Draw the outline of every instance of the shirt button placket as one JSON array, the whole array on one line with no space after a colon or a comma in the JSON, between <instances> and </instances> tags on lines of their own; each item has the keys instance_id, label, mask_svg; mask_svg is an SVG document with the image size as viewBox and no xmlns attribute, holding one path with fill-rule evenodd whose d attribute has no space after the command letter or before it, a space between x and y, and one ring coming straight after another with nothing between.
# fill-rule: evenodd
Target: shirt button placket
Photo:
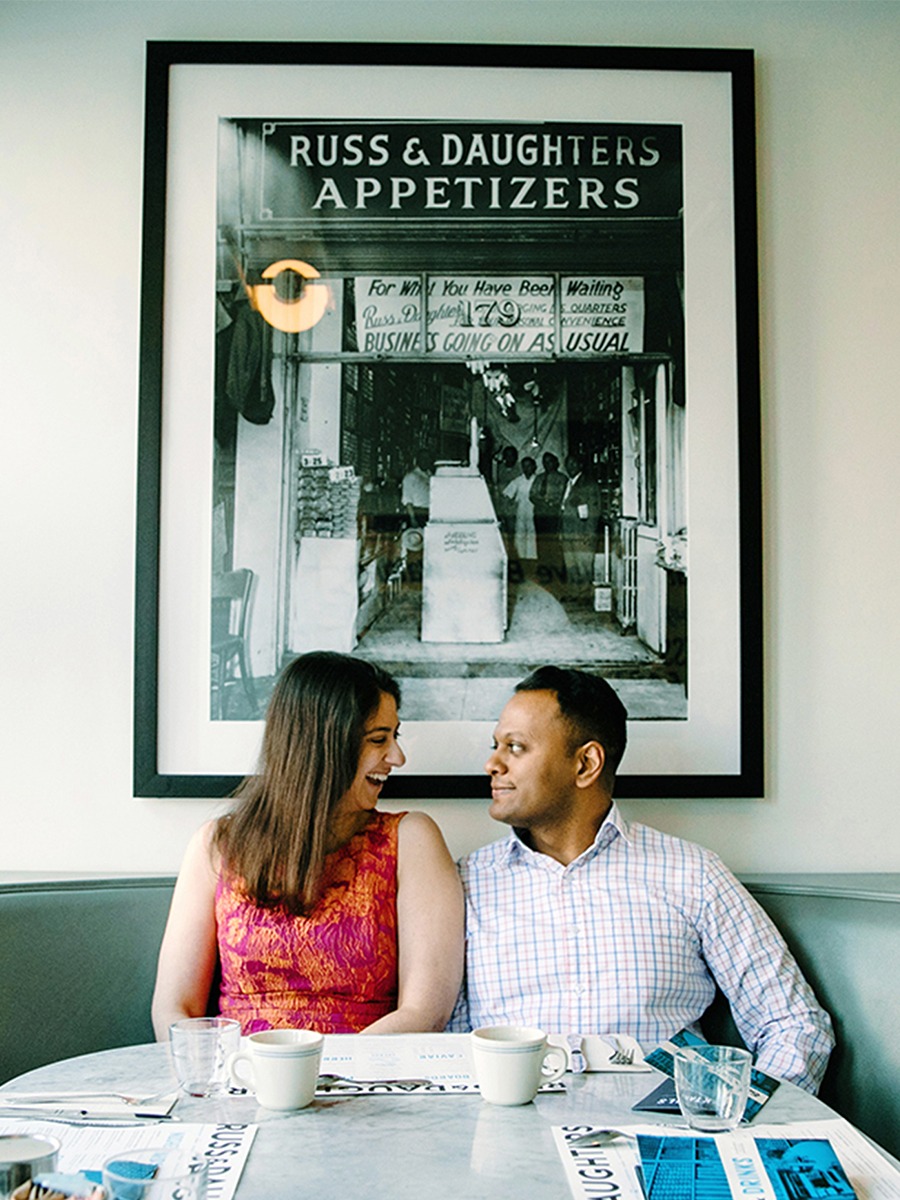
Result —
<instances>
[{"instance_id":1,"label":"shirt button placket","mask_svg":"<svg viewBox=\"0 0 900 1200\"><path fill-rule=\"evenodd\" d=\"M584 1021L582 999L587 993L588 989L583 973L586 968L583 956L585 943L583 922L580 910L578 868L568 868L561 877L560 885L566 918L565 923L569 953L569 992L571 1001L566 1032L573 1033L581 1032Z\"/></svg>"}]
</instances>

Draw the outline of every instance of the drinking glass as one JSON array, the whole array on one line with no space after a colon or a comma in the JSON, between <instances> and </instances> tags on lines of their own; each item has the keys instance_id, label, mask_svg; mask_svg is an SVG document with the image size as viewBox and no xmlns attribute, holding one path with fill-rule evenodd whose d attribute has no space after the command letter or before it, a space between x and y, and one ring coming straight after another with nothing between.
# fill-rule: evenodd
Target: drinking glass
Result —
<instances>
[{"instance_id":1,"label":"drinking glass","mask_svg":"<svg viewBox=\"0 0 900 1200\"><path fill-rule=\"evenodd\" d=\"M200 1155L171 1154L159 1148L122 1151L102 1164L102 1178L107 1200L206 1200L208 1180L208 1160Z\"/></svg>"},{"instance_id":2,"label":"drinking glass","mask_svg":"<svg viewBox=\"0 0 900 1200\"><path fill-rule=\"evenodd\" d=\"M749 1051L729 1046L699 1045L675 1050L673 1055L676 1092L680 1110L691 1128L707 1132L730 1130L736 1128L744 1115L748 1096L752 1058Z\"/></svg>"},{"instance_id":3,"label":"drinking glass","mask_svg":"<svg viewBox=\"0 0 900 1200\"><path fill-rule=\"evenodd\" d=\"M241 1031L239 1022L221 1017L198 1017L179 1020L170 1025L169 1032L171 1053L175 1071L182 1089L190 1096L206 1097L227 1091L230 1085L226 1063L229 1057L239 1049Z\"/></svg>"}]
</instances>

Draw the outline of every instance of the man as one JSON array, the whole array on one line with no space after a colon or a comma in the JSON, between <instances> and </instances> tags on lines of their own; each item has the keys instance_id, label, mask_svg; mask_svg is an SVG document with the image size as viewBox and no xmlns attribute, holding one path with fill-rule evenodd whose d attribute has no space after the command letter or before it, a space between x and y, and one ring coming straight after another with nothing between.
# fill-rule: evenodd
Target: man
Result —
<instances>
[{"instance_id":1,"label":"man","mask_svg":"<svg viewBox=\"0 0 900 1200\"><path fill-rule=\"evenodd\" d=\"M570 599L589 600L594 576L594 556L597 549L601 495L599 486L582 460L574 455L568 455L565 468L568 479L562 502L562 536L566 574L566 592Z\"/></svg>"},{"instance_id":2,"label":"man","mask_svg":"<svg viewBox=\"0 0 900 1200\"><path fill-rule=\"evenodd\" d=\"M563 1034L615 1033L632 1035L646 1051L685 1027L695 1026L713 998L717 983L729 1001L736 1025L761 1070L815 1092L834 1044L830 1024L772 922L714 854L700 847L624 819L612 799L616 771L626 746L626 711L610 685L595 675L548 666L540 668L518 685L496 726L494 748L485 768L491 778L490 816L513 827L509 837L467 855L459 864L467 898L467 980L450 1029L498 1023L524 1024Z\"/></svg>"},{"instance_id":3,"label":"man","mask_svg":"<svg viewBox=\"0 0 900 1200\"><path fill-rule=\"evenodd\" d=\"M536 470L536 462L533 457L523 456L521 463L521 473L508 482L502 494L512 504L513 524L513 545L515 558L521 565L521 578L530 577L537 557L537 542L535 526L534 510L530 498L530 492Z\"/></svg>"},{"instance_id":4,"label":"man","mask_svg":"<svg viewBox=\"0 0 900 1200\"><path fill-rule=\"evenodd\" d=\"M535 478L529 494L534 511L534 520L537 538L538 570L538 581L550 591L559 590L564 580L565 569L561 543L562 503L568 478L559 470L559 458L551 452L545 452L542 457L543 470Z\"/></svg>"}]
</instances>

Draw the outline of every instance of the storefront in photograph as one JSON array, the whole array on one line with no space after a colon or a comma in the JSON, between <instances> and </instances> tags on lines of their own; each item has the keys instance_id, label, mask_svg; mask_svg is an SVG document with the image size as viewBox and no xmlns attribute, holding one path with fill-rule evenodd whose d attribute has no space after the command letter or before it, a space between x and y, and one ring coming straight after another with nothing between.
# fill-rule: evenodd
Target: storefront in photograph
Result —
<instances>
[{"instance_id":1,"label":"storefront in photograph","mask_svg":"<svg viewBox=\"0 0 900 1200\"><path fill-rule=\"evenodd\" d=\"M219 121L214 435L212 485L212 720L258 719L282 664L309 649L331 649L375 659L399 677L406 713L414 720L493 721L514 683L545 661L585 668L610 677L635 720L688 717L688 524L685 473L686 424L682 130L677 124L269 120L234 116Z\"/></svg>"}]
</instances>

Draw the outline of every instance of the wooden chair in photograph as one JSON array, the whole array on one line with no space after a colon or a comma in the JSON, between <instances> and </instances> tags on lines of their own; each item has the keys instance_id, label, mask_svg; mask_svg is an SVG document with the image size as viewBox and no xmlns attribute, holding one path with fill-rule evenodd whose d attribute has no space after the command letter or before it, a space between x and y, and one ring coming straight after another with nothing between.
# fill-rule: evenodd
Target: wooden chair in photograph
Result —
<instances>
[{"instance_id":1,"label":"wooden chair in photograph","mask_svg":"<svg viewBox=\"0 0 900 1200\"><path fill-rule=\"evenodd\" d=\"M228 688L240 683L249 705L249 717L257 716L257 699L247 651L247 633L251 600L255 576L252 570L244 568L222 574L213 579L211 622L211 714L214 719L224 719L227 713Z\"/></svg>"}]
</instances>

